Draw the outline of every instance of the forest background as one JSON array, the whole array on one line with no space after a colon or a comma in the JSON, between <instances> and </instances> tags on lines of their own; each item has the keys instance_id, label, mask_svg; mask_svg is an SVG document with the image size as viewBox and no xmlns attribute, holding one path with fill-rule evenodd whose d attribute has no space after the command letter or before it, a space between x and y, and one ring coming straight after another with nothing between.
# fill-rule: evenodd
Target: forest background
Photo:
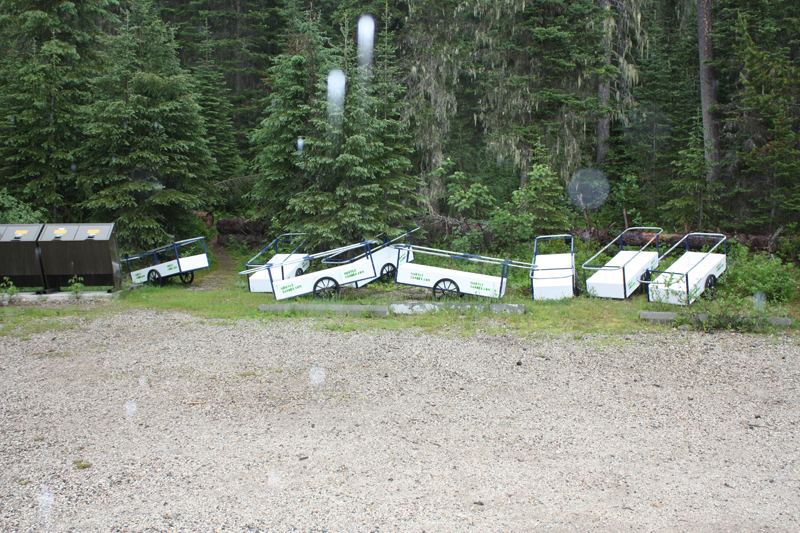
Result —
<instances>
[{"instance_id":1,"label":"forest background","mask_svg":"<svg viewBox=\"0 0 800 533\"><path fill-rule=\"evenodd\" d=\"M354 242L425 217L455 222L456 236L475 249L495 249L576 227L660 226L675 232L698 230L796 235L800 221L800 7L796 0L415 0L400 1L268 0L51 0L0 0L0 222L115 222L123 251L139 251L204 231L196 211L263 220L274 234L302 230L328 246ZM582 203L570 189L588 169L599 169L608 178L609 194L585 189ZM358 20L363 13L372 14L375 30L371 62L358 47ZM346 78L344 106L328 103L328 75L339 68Z\"/></svg>"}]
</instances>

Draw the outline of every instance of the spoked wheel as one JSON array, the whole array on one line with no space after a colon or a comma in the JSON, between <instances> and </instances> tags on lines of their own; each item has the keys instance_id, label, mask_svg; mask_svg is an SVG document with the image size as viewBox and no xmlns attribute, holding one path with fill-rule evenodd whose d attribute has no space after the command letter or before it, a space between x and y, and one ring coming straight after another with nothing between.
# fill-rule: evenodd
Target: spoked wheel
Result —
<instances>
[{"instance_id":1,"label":"spoked wheel","mask_svg":"<svg viewBox=\"0 0 800 533\"><path fill-rule=\"evenodd\" d=\"M156 270L151 270L148 272L147 279L148 283L153 286L161 286L162 282L163 282L161 274Z\"/></svg>"},{"instance_id":2,"label":"spoked wheel","mask_svg":"<svg viewBox=\"0 0 800 533\"><path fill-rule=\"evenodd\" d=\"M382 267L380 274L379 280L384 283L388 283L394 281L396 273L396 268L394 264L388 263Z\"/></svg>"},{"instance_id":3,"label":"spoked wheel","mask_svg":"<svg viewBox=\"0 0 800 533\"><path fill-rule=\"evenodd\" d=\"M330 300L338 298L340 290L340 287L337 281L329 277L323 277L316 282L313 289L313 294L316 299Z\"/></svg>"},{"instance_id":4,"label":"spoked wheel","mask_svg":"<svg viewBox=\"0 0 800 533\"><path fill-rule=\"evenodd\" d=\"M179 277L182 283L186 284L190 284L192 283L194 278L194 274L193 271L189 271L191 272L187 272L179 274Z\"/></svg>"},{"instance_id":5,"label":"spoked wheel","mask_svg":"<svg viewBox=\"0 0 800 533\"><path fill-rule=\"evenodd\" d=\"M300 268L298 268L295 273L295 277L299 277L300 276L303 274L303 270Z\"/></svg>"},{"instance_id":6,"label":"spoked wheel","mask_svg":"<svg viewBox=\"0 0 800 533\"><path fill-rule=\"evenodd\" d=\"M461 295L458 285L453 281L449 279L441 279L434 284L433 291L434 299L440 300L444 298L453 298L460 297Z\"/></svg>"},{"instance_id":7,"label":"spoked wheel","mask_svg":"<svg viewBox=\"0 0 800 533\"><path fill-rule=\"evenodd\" d=\"M707 300L712 301L714 300L717 288L717 278L712 274L707 277L705 283L705 288L702 297Z\"/></svg>"}]
</instances>

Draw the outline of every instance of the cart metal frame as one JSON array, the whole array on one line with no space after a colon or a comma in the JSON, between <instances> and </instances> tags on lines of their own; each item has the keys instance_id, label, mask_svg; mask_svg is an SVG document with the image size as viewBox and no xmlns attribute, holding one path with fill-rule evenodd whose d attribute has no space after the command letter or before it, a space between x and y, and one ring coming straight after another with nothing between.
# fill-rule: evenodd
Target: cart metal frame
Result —
<instances>
[{"instance_id":1,"label":"cart metal frame","mask_svg":"<svg viewBox=\"0 0 800 533\"><path fill-rule=\"evenodd\" d=\"M574 238L571 234L543 235L535 238L531 264L538 268L530 270L532 300L555 300L574 297L577 291L577 279L574 258ZM570 253L539 254L539 243L557 240L569 241ZM565 275L564 271L569 271Z\"/></svg>"},{"instance_id":2,"label":"cart metal frame","mask_svg":"<svg viewBox=\"0 0 800 533\"><path fill-rule=\"evenodd\" d=\"M376 276L368 279L356 282L354 286L359 288L378 280L387 283L396 279L397 269L398 264L415 261L413 251L403 254L398 258L393 245L402 239L408 238L408 244L413 245L413 239L411 234L419 230L419 226L414 228L389 241L387 233L381 233L372 239L377 242L384 241L374 248L369 249L372 260L376 267ZM329 265L353 264L366 258L367 254L363 253L352 259L342 259L332 256L323 259L322 263Z\"/></svg>"},{"instance_id":3,"label":"cart metal frame","mask_svg":"<svg viewBox=\"0 0 800 533\"><path fill-rule=\"evenodd\" d=\"M679 305L691 305L700 295L713 300L716 293L717 280L727 269L727 239L725 234L694 232L685 235L659 258L659 263L681 245L685 244L684 254L665 270L648 269L639 281L647 286L648 301L656 301ZM717 242L706 252L692 252L689 248L690 239L716 240ZM724 254L714 253L722 244ZM658 275L653 279L654 274Z\"/></svg>"},{"instance_id":4,"label":"cart metal frame","mask_svg":"<svg viewBox=\"0 0 800 533\"><path fill-rule=\"evenodd\" d=\"M179 241L131 256L124 256L133 283L149 283L155 286L161 286L166 279L178 276L184 284L190 284L194 279L194 272L209 267L205 237L197 237ZM181 258L180 248L202 241L203 253ZM131 263L136 261L145 261L150 264L146 267L134 270ZM161 261L159 255L170 251L174 253L175 258L167 261Z\"/></svg>"},{"instance_id":5,"label":"cart metal frame","mask_svg":"<svg viewBox=\"0 0 800 533\"><path fill-rule=\"evenodd\" d=\"M658 264L658 253L659 243L658 238L663 231L661 227L634 227L626 229L582 265L586 289L588 293L594 296L616 299L627 299L640 285L639 279L647 269L655 269ZM648 237L652 232L646 234L641 233L648 230L655 230L655 234L642 246L637 250L624 250L624 237ZM590 263L618 241L620 250L606 265L594 265ZM586 279L586 270L592 270L597 271L590 278ZM652 252L645 250L655 241L656 251ZM630 233L636 231L640 233Z\"/></svg>"},{"instance_id":6,"label":"cart metal frame","mask_svg":"<svg viewBox=\"0 0 800 533\"><path fill-rule=\"evenodd\" d=\"M295 263L297 259L308 255L308 240L304 239L289 253L280 253L280 244L285 243L295 243L297 237L307 236L307 233L286 233L279 236L266 246L255 256L245 263L248 269L239 274L248 274L248 288L250 292L260 292L273 293L272 278L284 280L301 275L310 268L310 261L303 261L299 264ZM258 258L274 248L275 254L266 262L259 262Z\"/></svg>"}]
</instances>

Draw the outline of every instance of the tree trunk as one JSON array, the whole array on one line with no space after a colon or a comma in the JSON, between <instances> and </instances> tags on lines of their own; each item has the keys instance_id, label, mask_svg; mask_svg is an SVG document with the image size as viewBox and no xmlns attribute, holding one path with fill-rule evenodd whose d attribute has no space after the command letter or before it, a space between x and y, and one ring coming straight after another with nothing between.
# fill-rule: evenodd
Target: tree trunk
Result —
<instances>
[{"instance_id":1,"label":"tree trunk","mask_svg":"<svg viewBox=\"0 0 800 533\"><path fill-rule=\"evenodd\" d=\"M608 107L610 100L610 81L607 79L601 79L598 86L598 97L600 108L605 112L598 118L597 131L596 162L597 166L601 166L605 161L610 146L609 142L610 136L610 114L604 110ZM610 27L604 27L605 35L603 39L603 46L605 50L604 65L611 66L611 40ZM608 0L600 0L599 4L602 9L608 10ZM611 17L610 10L607 16Z\"/></svg>"},{"instance_id":2,"label":"tree trunk","mask_svg":"<svg viewBox=\"0 0 800 533\"><path fill-rule=\"evenodd\" d=\"M715 182L719 173L720 149L720 143L719 128L712 109L717 103L717 81L714 66L710 63L714 60L712 34L712 0L697 0L699 53L700 67L701 101L704 135L705 156L709 166L707 174L707 181Z\"/></svg>"},{"instance_id":3,"label":"tree trunk","mask_svg":"<svg viewBox=\"0 0 800 533\"><path fill-rule=\"evenodd\" d=\"M609 140L610 136L610 114L606 112L598 118L597 132L596 163L598 167L605 163L607 154L609 150L610 146ZM607 107L610 99L610 84L607 80L599 83L598 93L600 106L604 108ZM607 54L608 64L610 64L610 54Z\"/></svg>"},{"instance_id":4,"label":"tree trunk","mask_svg":"<svg viewBox=\"0 0 800 533\"><path fill-rule=\"evenodd\" d=\"M524 189L528 185L529 181L529 175L530 164L529 160L527 156L522 158L520 165L520 189Z\"/></svg>"}]
</instances>

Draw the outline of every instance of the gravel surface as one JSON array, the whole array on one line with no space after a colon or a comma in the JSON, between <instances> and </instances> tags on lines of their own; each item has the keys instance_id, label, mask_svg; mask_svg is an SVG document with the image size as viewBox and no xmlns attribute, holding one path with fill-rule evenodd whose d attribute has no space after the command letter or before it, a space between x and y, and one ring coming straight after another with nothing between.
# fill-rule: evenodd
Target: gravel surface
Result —
<instances>
[{"instance_id":1,"label":"gravel surface","mask_svg":"<svg viewBox=\"0 0 800 533\"><path fill-rule=\"evenodd\" d=\"M336 319L265 318L263 322L202 320L183 314L135 310L82 321L78 328L20 338L0 337L0 531L514 532L519 531L800 531L800 466L798 459L800 349L796 337L672 332L619 336L449 337L398 331L335 332L324 327Z\"/></svg>"}]
</instances>

